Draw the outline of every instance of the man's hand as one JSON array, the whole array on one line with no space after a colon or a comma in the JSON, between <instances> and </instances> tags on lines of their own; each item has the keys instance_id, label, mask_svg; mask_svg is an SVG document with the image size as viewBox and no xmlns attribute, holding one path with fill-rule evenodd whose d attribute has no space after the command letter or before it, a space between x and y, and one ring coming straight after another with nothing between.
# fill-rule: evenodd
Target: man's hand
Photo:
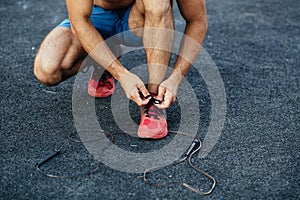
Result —
<instances>
[{"instance_id":1,"label":"man's hand","mask_svg":"<svg viewBox=\"0 0 300 200\"><path fill-rule=\"evenodd\" d=\"M181 81L175 78L171 77L161 83L158 88L158 94L157 99L162 101L162 103L160 104L156 104L157 107L161 109L166 109L170 107L175 101L176 99L177 91Z\"/></svg>"},{"instance_id":2,"label":"man's hand","mask_svg":"<svg viewBox=\"0 0 300 200\"><path fill-rule=\"evenodd\" d=\"M144 84L140 79L139 77L134 74L130 72L128 72L118 80L120 83L123 89L126 94L127 98L135 102L138 106L142 106L148 104L150 98L142 98L144 97L148 97L150 94L148 90L146 88ZM142 97L141 98L141 93L144 96Z\"/></svg>"}]
</instances>

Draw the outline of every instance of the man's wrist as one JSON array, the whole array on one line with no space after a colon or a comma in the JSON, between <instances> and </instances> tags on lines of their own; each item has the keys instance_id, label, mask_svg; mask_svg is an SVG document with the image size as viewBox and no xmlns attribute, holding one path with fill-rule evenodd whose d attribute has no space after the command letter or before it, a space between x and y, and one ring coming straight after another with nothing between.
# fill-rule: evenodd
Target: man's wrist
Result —
<instances>
[{"instance_id":1,"label":"man's wrist","mask_svg":"<svg viewBox=\"0 0 300 200\"><path fill-rule=\"evenodd\" d=\"M113 62L108 68L107 66L107 71L109 71L114 78L119 81L124 78L124 77L128 75L129 71L118 61Z\"/></svg>"},{"instance_id":2,"label":"man's wrist","mask_svg":"<svg viewBox=\"0 0 300 200\"><path fill-rule=\"evenodd\" d=\"M180 84L183 79L184 79L184 75L179 72L178 71L174 69L171 74L169 78L171 81L172 79L172 82Z\"/></svg>"}]
</instances>

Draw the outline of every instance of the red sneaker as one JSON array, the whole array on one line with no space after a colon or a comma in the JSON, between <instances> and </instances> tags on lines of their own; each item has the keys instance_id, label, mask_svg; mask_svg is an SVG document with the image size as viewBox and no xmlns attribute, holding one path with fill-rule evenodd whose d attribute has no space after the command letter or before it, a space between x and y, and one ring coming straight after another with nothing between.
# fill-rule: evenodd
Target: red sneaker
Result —
<instances>
[{"instance_id":1,"label":"red sneaker","mask_svg":"<svg viewBox=\"0 0 300 200\"><path fill-rule=\"evenodd\" d=\"M88 86L88 94L91 96L95 97L104 98L109 96L113 94L115 89L115 85L113 77L106 71L103 74L101 78L99 74L99 73L95 68L93 72L91 75Z\"/></svg>"},{"instance_id":2,"label":"red sneaker","mask_svg":"<svg viewBox=\"0 0 300 200\"><path fill-rule=\"evenodd\" d=\"M156 139L160 139L164 137L168 134L166 117L165 116L165 112L161 110L154 105L153 101L150 101L148 105L144 106L142 109L142 115L141 120L137 134L140 138Z\"/></svg>"}]
</instances>

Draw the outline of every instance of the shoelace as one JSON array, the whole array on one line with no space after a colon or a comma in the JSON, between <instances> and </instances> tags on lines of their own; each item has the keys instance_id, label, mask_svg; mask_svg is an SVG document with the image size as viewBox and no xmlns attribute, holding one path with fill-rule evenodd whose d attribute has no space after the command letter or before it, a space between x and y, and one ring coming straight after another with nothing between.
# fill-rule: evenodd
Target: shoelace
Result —
<instances>
[{"instance_id":1,"label":"shoelace","mask_svg":"<svg viewBox=\"0 0 300 200\"><path fill-rule=\"evenodd\" d=\"M156 105L153 105L158 103L154 103L160 101L152 97L149 102L144 108L144 112L145 116L149 118L153 117L155 119L159 120L159 116L162 116L163 115L162 111L157 108L153 107Z\"/></svg>"}]
</instances>

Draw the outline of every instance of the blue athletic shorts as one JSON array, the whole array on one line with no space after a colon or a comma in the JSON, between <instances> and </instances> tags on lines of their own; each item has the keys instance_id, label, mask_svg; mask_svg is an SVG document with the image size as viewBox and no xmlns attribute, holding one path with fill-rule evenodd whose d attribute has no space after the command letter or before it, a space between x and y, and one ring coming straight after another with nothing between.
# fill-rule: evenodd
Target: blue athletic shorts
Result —
<instances>
[{"instance_id":1,"label":"blue athletic shorts","mask_svg":"<svg viewBox=\"0 0 300 200\"><path fill-rule=\"evenodd\" d=\"M113 39L116 43L121 44L128 46L142 46L142 40L141 38L137 36L129 30L128 20L131 7L130 7L126 10L105 10L102 8L94 5L92 11L92 13L90 17L92 23L104 39L106 39L112 36L116 35ZM71 27L69 19L65 19L64 21L60 23L57 27L66 27L70 28Z\"/></svg>"}]
</instances>

